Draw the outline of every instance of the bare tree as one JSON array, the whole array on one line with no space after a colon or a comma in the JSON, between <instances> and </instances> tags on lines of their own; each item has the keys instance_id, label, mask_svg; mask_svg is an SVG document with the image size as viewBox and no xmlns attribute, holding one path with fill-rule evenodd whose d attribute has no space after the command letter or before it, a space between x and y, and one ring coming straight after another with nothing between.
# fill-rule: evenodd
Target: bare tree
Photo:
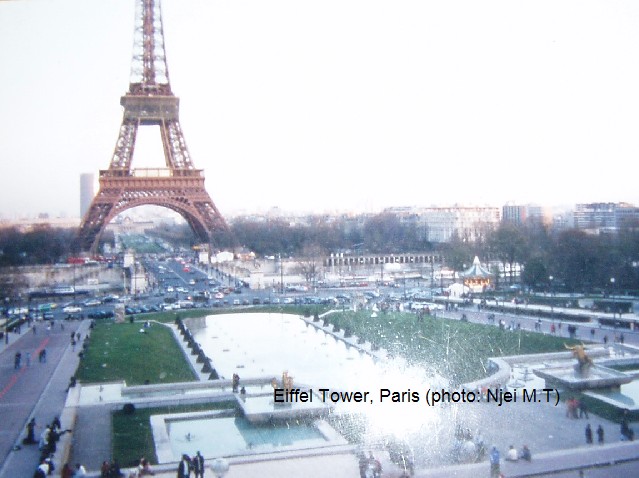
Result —
<instances>
[{"instance_id":1,"label":"bare tree","mask_svg":"<svg viewBox=\"0 0 639 478\"><path fill-rule=\"evenodd\" d=\"M304 277L307 283L312 286L315 286L323 271L323 259L327 253L318 245L309 243L304 245L298 264L301 273Z\"/></svg>"}]
</instances>

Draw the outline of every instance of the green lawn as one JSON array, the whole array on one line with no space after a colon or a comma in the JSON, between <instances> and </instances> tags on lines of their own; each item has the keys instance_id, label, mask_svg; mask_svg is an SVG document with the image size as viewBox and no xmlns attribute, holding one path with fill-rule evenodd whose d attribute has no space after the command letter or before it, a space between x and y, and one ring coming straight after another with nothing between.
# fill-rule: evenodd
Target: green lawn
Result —
<instances>
[{"instance_id":1,"label":"green lawn","mask_svg":"<svg viewBox=\"0 0 639 478\"><path fill-rule=\"evenodd\" d=\"M198 379L192 371L172 333L167 327L155 323L141 334L142 323L115 323L111 321L96 321L91 336L88 348L85 352L77 372L77 379L86 383L98 383L123 380L129 385L138 385L147 383L163 383L192 381Z\"/></svg>"},{"instance_id":2,"label":"green lawn","mask_svg":"<svg viewBox=\"0 0 639 478\"><path fill-rule=\"evenodd\" d=\"M485 376L486 361L489 357L560 351L565 351L564 344L572 344L581 342L530 332L501 330L497 327L438 318L426 317L420 322L414 314L393 312L379 313L378 317L372 318L370 311L355 312L347 311L326 316L330 322L370 342L388 350L391 354L406 357L412 363L431 369L435 372L451 379L453 383L461 384Z\"/></svg>"}]
</instances>

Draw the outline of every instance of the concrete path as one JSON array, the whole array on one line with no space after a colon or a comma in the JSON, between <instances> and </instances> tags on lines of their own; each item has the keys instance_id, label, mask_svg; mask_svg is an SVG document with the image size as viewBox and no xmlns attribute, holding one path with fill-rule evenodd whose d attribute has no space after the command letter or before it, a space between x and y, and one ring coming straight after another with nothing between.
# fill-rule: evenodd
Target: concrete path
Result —
<instances>
[{"instance_id":1,"label":"concrete path","mask_svg":"<svg viewBox=\"0 0 639 478\"><path fill-rule=\"evenodd\" d=\"M22 445L27 422L33 417L37 425L35 435L38 439L45 426L62 413L67 394L66 390L71 376L75 374L79 361L78 353L81 349L81 343L77 344L74 351L71 345L71 333L79 332L83 340L89 328L90 320L79 322L70 322L56 321L52 328L50 323L42 321L35 323L35 334L32 328L23 326L20 334L10 333L8 344L4 343L0 352L0 459L0 478L31 477L37 465L40 454L37 445ZM15 355L19 351L22 356L20 368L15 368ZM40 350L46 350L46 362L39 362L38 357ZM68 428L72 425L62 422L62 429ZM31 357L29 366L26 359L28 353Z\"/></svg>"}]
</instances>

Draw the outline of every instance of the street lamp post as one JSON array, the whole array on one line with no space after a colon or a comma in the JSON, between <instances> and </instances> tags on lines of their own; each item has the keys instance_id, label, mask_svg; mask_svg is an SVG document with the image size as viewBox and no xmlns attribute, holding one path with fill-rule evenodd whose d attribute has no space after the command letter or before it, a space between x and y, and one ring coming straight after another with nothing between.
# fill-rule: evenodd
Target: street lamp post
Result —
<instances>
[{"instance_id":1,"label":"street lamp post","mask_svg":"<svg viewBox=\"0 0 639 478\"><path fill-rule=\"evenodd\" d=\"M279 254L280 270L280 294L283 294L284 292L283 277L284 274L283 269L283 265L281 253Z\"/></svg>"},{"instance_id":2,"label":"street lamp post","mask_svg":"<svg viewBox=\"0 0 639 478\"><path fill-rule=\"evenodd\" d=\"M612 301L612 305L613 319L615 319L615 313L616 305L614 297L614 293L615 281L616 281L614 277L611 277L610 280L611 286L611 290L610 294Z\"/></svg>"},{"instance_id":3,"label":"street lamp post","mask_svg":"<svg viewBox=\"0 0 639 478\"><path fill-rule=\"evenodd\" d=\"M434 266L433 259L431 256L430 261L431 272L430 289L430 295L431 299L433 298L434 282Z\"/></svg>"},{"instance_id":4,"label":"street lamp post","mask_svg":"<svg viewBox=\"0 0 639 478\"><path fill-rule=\"evenodd\" d=\"M137 285L137 265L134 259L132 270L133 276L133 284L134 302L138 300L137 294L138 296Z\"/></svg>"},{"instance_id":5,"label":"street lamp post","mask_svg":"<svg viewBox=\"0 0 639 478\"><path fill-rule=\"evenodd\" d=\"M406 296L407 292L406 287L406 273L404 270L403 275L403 293L404 299L405 301L407 297Z\"/></svg>"},{"instance_id":6,"label":"street lamp post","mask_svg":"<svg viewBox=\"0 0 639 478\"><path fill-rule=\"evenodd\" d=\"M551 317L554 323L554 313L553 294L553 281L554 277L552 275L548 277L550 286L550 293L551 299L550 303L551 313Z\"/></svg>"}]
</instances>

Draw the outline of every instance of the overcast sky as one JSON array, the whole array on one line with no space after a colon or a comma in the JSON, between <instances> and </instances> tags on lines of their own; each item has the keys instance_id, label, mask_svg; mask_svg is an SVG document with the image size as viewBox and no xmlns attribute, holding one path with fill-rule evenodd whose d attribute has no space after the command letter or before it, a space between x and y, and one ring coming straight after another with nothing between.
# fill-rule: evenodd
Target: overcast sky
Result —
<instances>
[{"instance_id":1,"label":"overcast sky","mask_svg":"<svg viewBox=\"0 0 639 478\"><path fill-rule=\"evenodd\" d=\"M207 190L223 215L279 207L286 211L374 211L384 207L465 204L499 206L507 202L557 204L598 201L639 203L639 1L629 1L331 0L164 0L162 4L167 55L172 89L180 99L180 122L195 166L205 170ZM128 90L133 38L134 0L0 0L0 217L11 218L43 212L79 216L79 174L108 168L122 118L119 98ZM157 128L142 128L132 165L142 167L164 165Z\"/></svg>"}]
</instances>

